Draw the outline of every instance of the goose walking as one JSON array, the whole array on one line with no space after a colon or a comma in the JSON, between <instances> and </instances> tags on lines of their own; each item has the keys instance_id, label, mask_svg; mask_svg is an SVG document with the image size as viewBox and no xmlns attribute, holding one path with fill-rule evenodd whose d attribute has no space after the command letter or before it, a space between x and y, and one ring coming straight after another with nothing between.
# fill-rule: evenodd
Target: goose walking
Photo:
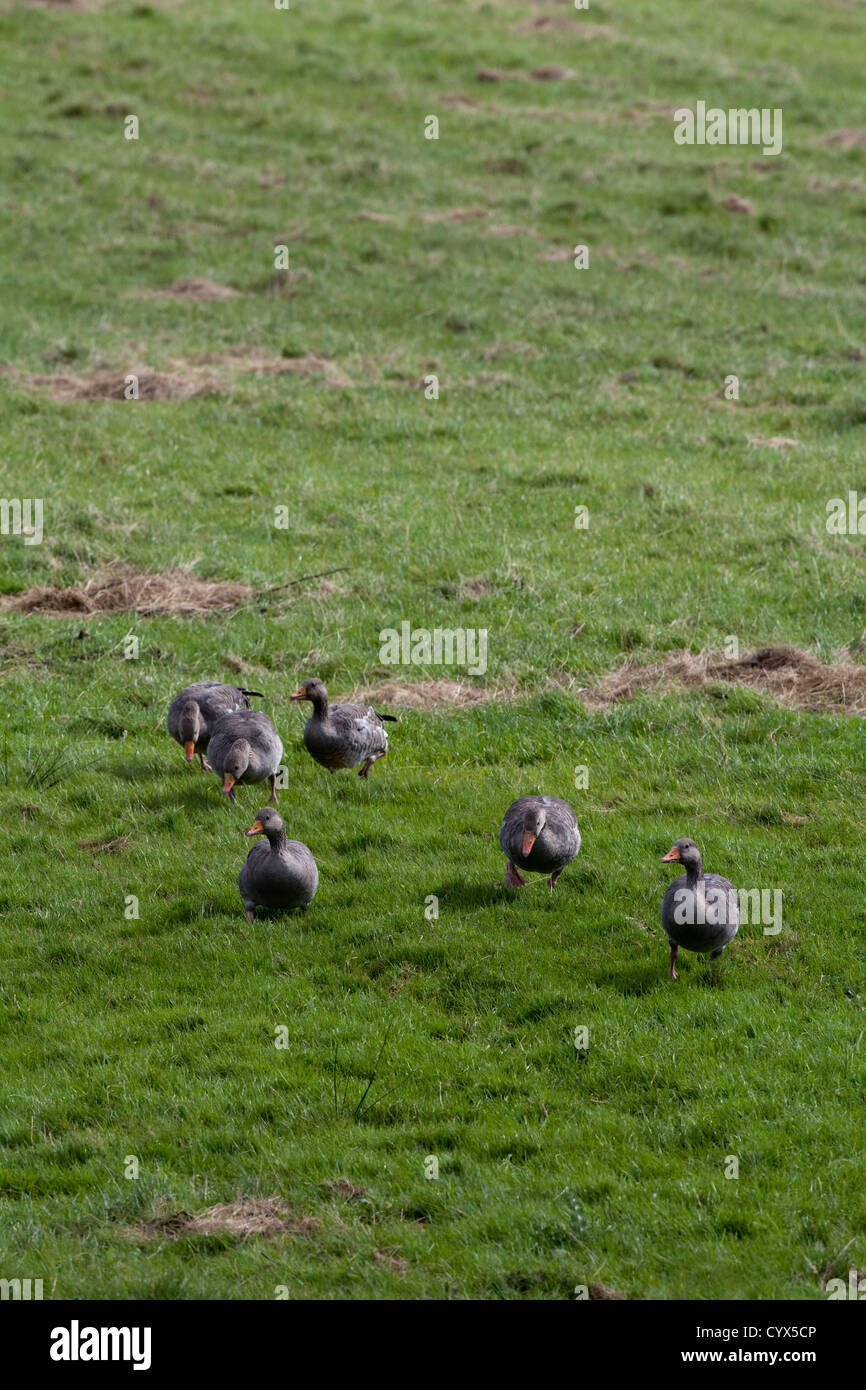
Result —
<instances>
[{"instance_id":1,"label":"goose walking","mask_svg":"<svg viewBox=\"0 0 866 1390\"><path fill-rule=\"evenodd\" d=\"M292 701L311 701L314 711L305 724L303 738L305 746L315 761L330 771L359 768L359 777L366 779L373 764L388 753L388 740L383 721L396 722L396 716L378 713L370 707L352 704L330 706L325 685L317 678L305 680L291 696Z\"/></svg>"},{"instance_id":2,"label":"goose walking","mask_svg":"<svg viewBox=\"0 0 866 1390\"><path fill-rule=\"evenodd\" d=\"M225 714L251 708L249 696L260 696L260 692L256 692L214 681L202 681L188 686L173 699L169 708L167 721L168 733L183 747L187 762L192 763L198 753L201 771L212 771L211 766L205 756L214 725Z\"/></svg>"},{"instance_id":3,"label":"goose walking","mask_svg":"<svg viewBox=\"0 0 866 1390\"><path fill-rule=\"evenodd\" d=\"M276 804L276 774L279 768L283 752L283 745L271 720L262 712L245 710L224 715L217 723L212 731L208 751L213 770L223 778L222 790L233 802L236 798L235 785L270 781L270 801Z\"/></svg>"},{"instance_id":4,"label":"goose walking","mask_svg":"<svg viewBox=\"0 0 866 1390\"><path fill-rule=\"evenodd\" d=\"M675 967L679 948L710 954L711 959L717 958L738 932L738 894L728 879L716 874L705 874L699 848L691 838L681 838L662 859L663 863L676 862L681 864L686 871L669 885L661 905L661 921L670 942L670 979L678 979Z\"/></svg>"},{"instance_id":5,"label":"goose walking","mask_svg":"<svg viewBox=\"0 0 866 1390\"><path fill-rule=\"evenodd\" d=\"M499 842L507 857L506 882L510 888L526 885L520 870L549 874L551 893L563 869L579 854L581 837L574 811L567 801L553 797L534 795L520 798L512 803L505 815L499 834Z\"/></svg>"},{"instance_id":6,"label":"goose walking","mask_svg":"<svg viewBox=\"0 0 866 1390\"><path fill-rule=\"evenodd\" d=\"M283 821L275 810L266 807L259 811L254 822L244 833L249 837L261 834L267 838L252 847L238 877L238 885L250 922L254 920L255 907L289 909L307 907L315 896L319 882L316 862L309 848L300 841L288 839Z\"/></svg>"}]
</instances>

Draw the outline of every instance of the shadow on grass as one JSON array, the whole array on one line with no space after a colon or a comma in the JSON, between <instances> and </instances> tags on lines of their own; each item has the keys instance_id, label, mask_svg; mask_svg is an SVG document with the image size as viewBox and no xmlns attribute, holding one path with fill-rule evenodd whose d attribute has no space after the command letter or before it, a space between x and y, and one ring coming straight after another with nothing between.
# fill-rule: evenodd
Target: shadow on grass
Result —
<instances>
[{"instance_id":1,"label":"shadow on grass","mask_svg":"<svg viewBox=\"0 0 866 1390\"><path fill-rule=\"evenodd\" d=\"M717 962L710 963L697 958L684 965L682 958L677 962L678 980L670 980L668 973L669 966L667 950L659 953L658 960L641 961L620 969L612 968L595 971L594 981L601 988L607 988L623 996L637 996L664 989L673 992L696 989L712 989L726 986L728 981Z\"/></svg>"},{"instance_id":2,"label":"shadow on grass","mask_svg":"<svg viewBox=\"0 0 866 1390\"><path fill-rule=\"evenodd\" d=\"M450 908L477 908L494 904L519 902L519 893L507 888L503 881L488 880L483 882L467 880L453 880L441 883L433 889L438 898Z\"/></svg>"}]
</instances>

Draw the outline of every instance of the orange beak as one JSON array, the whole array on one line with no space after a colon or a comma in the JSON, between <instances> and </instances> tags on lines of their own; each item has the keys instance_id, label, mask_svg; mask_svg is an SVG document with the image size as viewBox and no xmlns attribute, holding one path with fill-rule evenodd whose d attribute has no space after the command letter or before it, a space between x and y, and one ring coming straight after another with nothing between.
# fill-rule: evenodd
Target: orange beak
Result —
<instances>
[{"instance_id":1,"label":"orange beak","mask_svg":"<svg viewBox=\"0 0 866 1390\"><path fill-rule=\"evenodd\" d=\"M532 831L526 831L523 836L522 847L521 853L525 857L529 855L536 840L536 834Z\"/></svg>"},{"instance_id":2,"label":"orange beak","mask_svg":"<svg viewBox=\"0 0 866 1390\"><path fill-rule=\"evenodd\" d=\"M290 699L294 701L302 700L306 698L306 691L303 686L291 694Z\"/></svg>"},{"instance_id":3,"label":"orange beak","mask_svg":"<svg viewBox=\"0 0 866 1390\"><path fill-rule=\"evenodd\" d=\"M187 762L191 762L194 760L195 752L195 746L194 741L190 740L184 743L184 751Z\"/></svg>"},{"instance_id":4,"label":"orange beak","mask_svg":"<svg viewBox=\"0 0 866 1390\"><path fill-rule=\"evenodd\" d=\"M227 794L232 790L236 779L230 774L226 774L224 780L222 791Z\"/></svg>"},{"instance_id":5,"label":"orange beak","mask_svg":"<svg viewBox=\"0 0 866 1390\"><path fill-rule=\"evenodd\" d=\"M246 836L251 837L263 832L263 828L260 820L256 819L254 823L244 832Z\"/></svg>"},{"instance_id":6,"label":"orange beak","mask_svg":"<svg viewBox=\"0 0 866 1390\"><path fill-rule=\"evenodd\" d=\"M675 846L663 857L661 862L679 862L681 858L678 848Z\"/></svg>"}]
</instances>

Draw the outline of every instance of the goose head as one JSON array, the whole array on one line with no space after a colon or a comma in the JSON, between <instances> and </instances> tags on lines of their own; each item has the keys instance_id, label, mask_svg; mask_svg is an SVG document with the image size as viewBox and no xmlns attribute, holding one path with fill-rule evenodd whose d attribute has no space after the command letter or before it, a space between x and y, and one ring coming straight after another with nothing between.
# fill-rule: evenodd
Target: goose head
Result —
<instances>
[{"instance_id":1,"label":"goose head","mask_svg":"<svg viewBox=\"0 0 866 1390\"><path fill-rule=\"evenodd\" d=\"M179 734L184 747L185 758L188 762L192 762L194 758L196 745L202 731L202 720L201 711L196 701L190 699L184 705L181 711L179 723Z\"/></svg>"},{"instance_id":2,"label":"goose head","mask_svg":"<svg viewBox=\"0 0 866 1390\"><path fill-rule=\"evenodd\" d=\"M299 687L290 697L293 702L304 701L310 701L313 705L315 712L320 715L327 711L328 698L326 689L322 681L318 678L311 678L301 683Z\"/></svg>"},{"instance_id":3,"label":"goose head","mask_svg":"<svg viewBox=\"0 0 866 1390\"><path fill-rule=\"evenodd\" d=\"M702 873L702 858L696 842L689 838L683 838L676 841L667 854L662 858L662 862L680 862L688 873Z\"/></svg>"},{"instance_id":4,"label":"goose head","mask_svg":"<svg viewBox=\"0 0 866 1390\"><path fill-rule=\"evenodd\" d=\"M541 833L546 823L546 811L543 805L528 808L524 815L522 823L522 843L521 852L524 857L528 856L538 837Z\"/></svg>"},{"instance_id":5,"label":"goose head","mask_svg":"<svg viewBox=\"0 0 866 1390\"><path fill-rule=\"evenodd\" d=\"M249 742L245 739L238 739L231 746L223 762L223 771L224 781L222 790L226 795L231 795L234 784L241 779L249 766L251 751Z\"/></svg>"},{"instance_id":6,"label":"goose head","mask_svg":"<svg viewBox=\"0 0 866 1390\"><path fill-rule=\"evenodd\" d=\"M244 833L247 837L253 837L259 834L265 834L268 839L281 837L285 830L284 822L276 810L271 807L265 807L258 812L253 823Z\"/></svg>"}]
</instances>

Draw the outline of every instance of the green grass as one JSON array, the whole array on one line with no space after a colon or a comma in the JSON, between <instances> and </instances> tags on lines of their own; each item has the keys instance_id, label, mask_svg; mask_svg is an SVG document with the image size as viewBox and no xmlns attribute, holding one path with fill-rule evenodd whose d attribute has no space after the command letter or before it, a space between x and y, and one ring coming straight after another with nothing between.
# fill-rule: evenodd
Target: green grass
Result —
<instances>
[{"instance_id":1,"label":"green grass","mask_svg":"<svg viewBox=\"0 0 866 1390\"><path fill-rule=\"evenodd\" d=\"M864 634L863 538L827 535L826 500L865 487L863 150L824 142L834 130L866 128L862 10L775 0L716 8L685 3L566 6L294 3L291 10L194 0L182 6L113 4L94 14L5 6L0 273L4 303L2 496L45 498L45 543L0 536L0 592L79 583L111 561L253 584L257 596L234 612L203 619L0 615L0 800L5 846L1 884L0 1276L42 1278L57 1297L268 1298L283 1284L298 1298L564 1298L594 1279L636 1298L823 1297L818 1276L866 1263L862 1138L866 789L860 722L785 709L749 690L649 695L592 713L580 693L628 657L648 662L674 649L789 641L829 660ZM167 702L188 681L238 678L262 691L287 747L282 814L317 857L322 885L309 913L246 922L236 884L257 791L229 806L164 733ZM405 711L368 783L329 776L305 755L289 694L301 676L320 674L335 696L378 681L454 674L381 665L378 632L401 624L489 630L488 686L517 696L464 711ZM659 859L678 834L696 837L710 869L784 894L784 930L775 938L747 925L717 967L687 955L672 985L658 907L671 874ZM221 393L172 403L65 402L27 375L169 370L239 349L267 357L313 353L333 359L349 386L291 375L236 375ZM570 799L585 843L552 897L541 881L508 895L496 831L511 799L538 789ZM136 1242L129 1229L154 1215L275 1192L319 1231L265 1241L224 1235ZM671 109L697 101L784 108L785 153L675 147ZM208 276L242 293L222 303L147 298L181 276ZM577 81L478 83L480 67L531 69L552 60L574 69ZM268 289L279 242L291 245L292 293ZM542 12L573 18L575 32L514 32ZM590 270L538 256L588 243ZM485 220L429 223L425 213L487 208ZM442 380L438 402L407 384L432 371ZM338 567L330 585L272 586ZM325 1185L343 1175L366 1191L343 1200ZM781 452L748 444L777 434L800 442ZM718 397L728 373L740 376L739 403ZM140 141L121 138L125 113L140 115ZM724 210L730 192L753 203L752 215ZM504 223L531 228L537 236L491 236ZM440 141L422 138L429 113L440 115ZM140 638L139 660L123 659L127 633ZM273 527L277 505L290 506L290 530ZM589 507L589 530L574 530L575 506Z\"/></svg>"}]
</instances>

